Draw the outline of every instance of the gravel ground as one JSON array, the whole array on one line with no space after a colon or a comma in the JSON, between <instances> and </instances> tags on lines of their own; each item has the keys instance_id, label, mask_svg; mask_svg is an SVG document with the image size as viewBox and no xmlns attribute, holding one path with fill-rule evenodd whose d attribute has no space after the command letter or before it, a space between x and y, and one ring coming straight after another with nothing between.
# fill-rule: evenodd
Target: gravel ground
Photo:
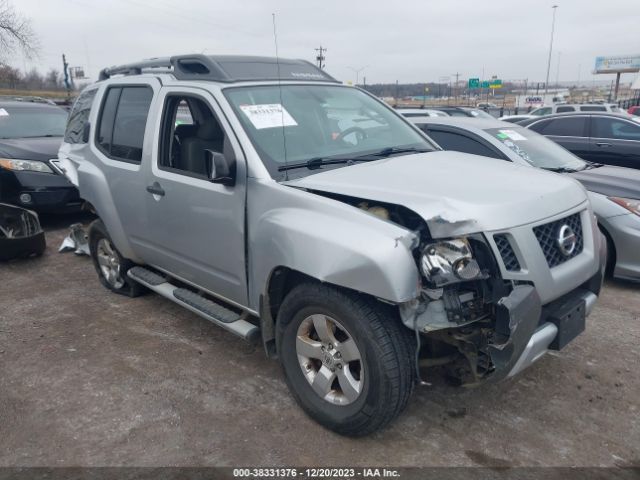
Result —
<instances>
[{"instance_id":1,"label":"gravel ground","mask_svg":"<svg viewBox=\"0 0 640 480\"><path fill-rule=\"evenodd\" d=\"M48 249L42 258L0 264L0 466L214 466L350 465L373 466L640 466L640 286L609 281L587 325L587 331L561 352L548 355L515 379L477 389L456 389L433 377L434 386L418 388L404 414L386 430L364 439L346 439L324 429L304 415L288 393L278 363L266 359L263 352L153 293L133 300L110 293L100 285L89 258L56 253L70 220L49 218L46 222Z\"/></svg>"}]
</instances>

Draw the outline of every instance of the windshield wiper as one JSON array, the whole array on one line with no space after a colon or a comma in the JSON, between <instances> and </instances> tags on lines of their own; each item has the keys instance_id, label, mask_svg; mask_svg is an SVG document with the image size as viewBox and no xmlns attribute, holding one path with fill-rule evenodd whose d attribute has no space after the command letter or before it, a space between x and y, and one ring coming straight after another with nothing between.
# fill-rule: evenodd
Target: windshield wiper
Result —
<instances>
[{"instance_id":1,"label":"windshield wiper","mask_svg":"<svg viewBox=\"0 0 640 480\"><path fill-rule=\"evenodd\" d=\"M574 168L558 167L540 167L543 168L543 169L557 173L574 173L580 171Z\"/></svg>"},{"instance_id":2,"label":"windshield wiper","mask_svg":"<svg viewBox=\"0 0 640 480\"><path fill-rule=\"evenodd\" d=\"M424 153L434 151L431 149L411 147L389 147L373 153L365 154L356 158L377 157L387 157L395 154L412 153Z\"/></svg>"},{"instance_id":3,"label":"windshield wiper","mask_svg":"<svg viewBox=\"0 0 640 480\"><path fill-rule=\"evenodd\" d=\"M347 164L354 163L357 161L368 161L363 159L357 158L327 158L317 157L311 159L304 162L299 163L289 164L278 167L278 171L283 171L300 168L307 168L311 170L318 169L325 165Z\"/></svg>"}]
</instances>

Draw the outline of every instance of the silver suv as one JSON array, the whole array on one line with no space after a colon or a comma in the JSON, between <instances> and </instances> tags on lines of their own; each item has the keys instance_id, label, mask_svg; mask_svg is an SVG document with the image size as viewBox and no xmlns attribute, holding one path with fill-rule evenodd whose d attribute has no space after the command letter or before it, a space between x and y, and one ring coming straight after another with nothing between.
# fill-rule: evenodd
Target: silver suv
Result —
<instances>
[{"instance_id":1,"label":"silver suv","mask_svg":"<svg viewBox=\"0 0 640 480\"><path fill-rule=\"evenodd\" d=\"M364 435L383 427L403 410L424 366L443 365L457 384L476 385L516 375L550 349L559 350L581 332L599 293L606 251L584 189L572 179L495 160L480 163L471 155L445 151L381 101L359 89L343 85L306 61L255 57L185 55L104 69L99 82L83 90L69 119L70 140L61 146L58 160L99 217L90 227L90 249L100 281L110 290L133 297L149 289L245 339L262 342L268 356L280 359L289 388L305 412L325 426L345 435Z\"/></svg>"}]
</instances>

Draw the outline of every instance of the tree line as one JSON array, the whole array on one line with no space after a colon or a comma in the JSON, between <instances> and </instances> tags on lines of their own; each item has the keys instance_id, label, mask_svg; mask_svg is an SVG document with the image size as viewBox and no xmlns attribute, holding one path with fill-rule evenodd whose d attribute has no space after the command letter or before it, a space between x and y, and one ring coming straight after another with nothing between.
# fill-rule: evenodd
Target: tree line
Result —
<instances>
[{"instance_id":1,"label":"tree line","mask_svg":"<svg viewBox=\"0 0 640 480\"><path fill-rule=\"evenodd\" d=\"M64 81L60 71L52 68L45 74L40 73L35 67L25 73L16 68L6 65L0 64L0 88L8 89L27 90L50 90L52 91L65 90Z\"/></svg>"}]
</instances>

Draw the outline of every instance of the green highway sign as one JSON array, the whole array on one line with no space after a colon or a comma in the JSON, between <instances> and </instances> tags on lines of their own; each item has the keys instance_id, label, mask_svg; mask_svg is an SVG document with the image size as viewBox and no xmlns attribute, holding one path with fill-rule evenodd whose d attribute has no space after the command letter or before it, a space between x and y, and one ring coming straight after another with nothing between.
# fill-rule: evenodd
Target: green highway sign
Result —
<instances>
[{"instance_id":1,"label":"green highway sign","mask_svg":"<svg viewBox=\"0 0 640 480\"><path fill-rule=\"evenodd\" d=\"M478 78L469 78L468 83L468 87L469 89L480 88L480 79Z\"/></svg>"},{"instance_id":2,"label":"green highway sign","mask_svg":"<svg viewBox=\"0 0 640 480\"><path fill-rule=\"evenodd\" d=\"M489 88L490 84L490 82L488 81L484 81L481 83L481 87L484 88Z\"/></svg>"},{"instance_id":3,"label":"green highway sign","mask_svg":"<svg viewBox=\"0 0 640 480\"><path fill-rule=\"evenodd\" d=\"M489 86L489 88L495 89L500 88L502 88L502 80L498 79L494 79L496 80L492 80Z\"/></svg>"}]
</instances>

